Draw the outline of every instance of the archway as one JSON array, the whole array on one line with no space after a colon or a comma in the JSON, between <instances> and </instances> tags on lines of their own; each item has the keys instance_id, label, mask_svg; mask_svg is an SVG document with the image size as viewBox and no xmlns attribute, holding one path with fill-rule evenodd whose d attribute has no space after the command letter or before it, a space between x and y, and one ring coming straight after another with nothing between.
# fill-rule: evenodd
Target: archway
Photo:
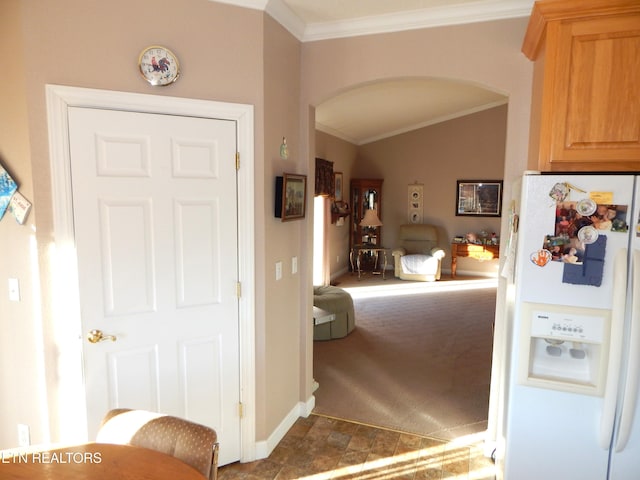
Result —
<instances>
[{"instance_id":1,"label":"archway","mask_svg":"<svg viewBox=\"0 0 640 480\"><path fill-rule=\"evenodd\" d=\"M303 110L301 130L304 134L302 148L307 154L309 171L313 171L313 161L315 156L314 109L337 93L357 85L373 81L402 77L440 77L461 79L487 86L509 97L504 174L504 199L511 198L512 184L528 166L528 145L533 65L519 52L527 25L527 17L506 20L483 22L439 28L428 28L390 34L365 36L305 43L303 51L301 105L309 109L308 113ZM487 452L491 451L500 438L501 406L506 365L509 300L507 278L500 278L496 311L489 426L487 436ZM302 353L303 398L312 399L313 381L312 330L305 326ZM503 215L500 231L508 230L508 219ZM308 224L307 239L312 239L312 226ZM311 305L304 325L310 325Z\"/></svg>"},{"instance_id":2,"label":"archway","mask_svg":"<svg viewBox=\"0 0 640 480\"><path fill-rule=\"evenodd\" d=\"M454 215L455 194L455 180L464 171L475 178L490 175L501 179L504 171L507 115L507 97L482 86L453 79L422 77L383 80L361 84L341 91L316 106L316 118L319 123L313 155L335 161L334 169L343 173L346 191L350 178L384 178L382 241L386 247L393 246L397 228L402 223L407 223L407 185L417 181L425 184L427 195L424 223L436 223L444 236L443 247L448 248L449 239L462 228L485 229L483 221L462 221ZM339 264L336 258L348 259L348 247L339 227L330 224L332 279L347 269L346 263ZM496 261L479 273L497 275L498 266ZM474 149L475 157L457 159L465 149ZM491 228L500 231L500 219L491 221ZM437 154L430 155L424 145L437 149ZM341 133L339 125L346 126ZM358 120L366 125L357 125Z\"/></svg>"}]
</instances>

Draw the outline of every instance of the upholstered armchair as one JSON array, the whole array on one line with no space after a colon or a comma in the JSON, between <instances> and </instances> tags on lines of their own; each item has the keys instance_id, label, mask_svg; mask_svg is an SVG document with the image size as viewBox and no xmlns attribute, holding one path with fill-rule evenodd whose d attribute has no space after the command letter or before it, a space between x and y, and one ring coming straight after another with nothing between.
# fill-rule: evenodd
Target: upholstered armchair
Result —
<instances>
[{"instance_id":1,"label":"upholstered armchair","mask_svg":"<svg viewBox=\"0 0 640 480\"><path fill-rule=\"evenodd\" d=\"M212 480L217 480L218 454L219 447L215 430L205 426L176 417L148 411L121 408L109 411L104 417L97 436L97 442L102 443L127 444L151 449L173 456L190 465L203 474L203 479Z\"/></svg>"},{"instance_id":2,"label":"upholstered armchair","mask_svg":"<svg viewBox=\"0 0 640 480\"><path fill-rule=\"evenodd\" d=\"M406 224L400 226L397 247L393 249L392 254L394 261L394 276L403 280L426 281L435 281L441 278L441 262L445 255L444 250L438 247L437 229L432 225L422 224Z\"/></svg>"}]
</instances>

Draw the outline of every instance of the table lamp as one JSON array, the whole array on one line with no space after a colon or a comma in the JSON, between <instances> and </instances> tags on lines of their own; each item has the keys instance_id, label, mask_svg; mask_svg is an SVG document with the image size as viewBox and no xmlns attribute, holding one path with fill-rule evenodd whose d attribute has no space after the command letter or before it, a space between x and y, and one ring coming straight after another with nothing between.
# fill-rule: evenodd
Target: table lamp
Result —
<instances>
[{"instance_id":1,"label":"table lamp","mask_svg":"<svg viewBox=\"0 0 640 480\"><path fill-rule=\"evenodd\" d=\"M372 229L375 233L375 229L383 225L374 209L367 209L363 218L360 223L360 226L367 228L367 233L365 236L365 243L371 243L375 244L376 237L374 232L373 236L370 232Z\"/></svg>"}]
</instances>

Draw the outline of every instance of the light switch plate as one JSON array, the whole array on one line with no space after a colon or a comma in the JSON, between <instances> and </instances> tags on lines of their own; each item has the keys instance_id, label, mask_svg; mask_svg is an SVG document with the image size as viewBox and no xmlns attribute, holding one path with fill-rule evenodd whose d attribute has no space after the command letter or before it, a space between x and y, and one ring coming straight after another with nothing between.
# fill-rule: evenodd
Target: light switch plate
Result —
<instances>
[{"instance_id":1,"label":"light switch plate","mask_svg":"<svg viewBox=\"0 0 640 480\"><path fill-rule=\"evenodd\" d=\"M295 257L292 257L291 268L291 272L292 274L296 274L298 270L298 260L297 256L293 256Z\"/></svg>"}]
</instances>

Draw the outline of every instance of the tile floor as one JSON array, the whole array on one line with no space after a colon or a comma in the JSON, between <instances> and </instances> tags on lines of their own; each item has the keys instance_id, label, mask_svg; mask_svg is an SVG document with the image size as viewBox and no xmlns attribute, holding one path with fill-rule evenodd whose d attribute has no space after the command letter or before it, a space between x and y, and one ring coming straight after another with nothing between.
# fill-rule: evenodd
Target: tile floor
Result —
<instances>
[{"instance_id":1,"label":"tile floor","mask_svg":"<svg viewBox=\"0 0 640 480\"><path fill-rule=\"evenodd\" d=\"M350 422L314 414L298 420L268 458L245 464L236 463L219 468L219 480L291 480L295 479L318 480L340 479L349 480L384 480L391 479L412 480L455 479L478 480L495 480L493 462L482 455L482 443L449 442Z\"/></svg>"}]
</instances>

